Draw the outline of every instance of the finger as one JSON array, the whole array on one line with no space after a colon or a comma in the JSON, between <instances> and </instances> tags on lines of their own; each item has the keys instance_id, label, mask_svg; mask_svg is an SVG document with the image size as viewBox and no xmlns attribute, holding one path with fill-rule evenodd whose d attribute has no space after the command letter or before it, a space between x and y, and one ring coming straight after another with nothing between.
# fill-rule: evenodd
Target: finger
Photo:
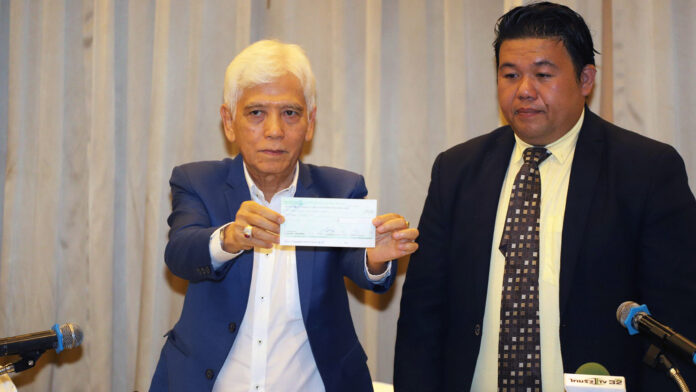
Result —
<instances>
[{"instance_id":1,"label":"finger","mask_svg":"<svg viewBox=\"0 0 696 392\"><path fill-rule=\"evenodd\" d=\"M284 220L283 216L275 211L267 207L261 205L253 201L246 201L242 203L239 211L242 211L246 213L250 213L254 215L258 215L264 218L269 221L274 222L278 224L283 224Z\"/></svg>"},{"instance_id":2,"label":"finger","mask_svg":"<svg viewBox=\"0 0 696 392\"><path fill-rule=\"evenodd\" d=\"M247 250L254 247L267 248L272 248L274 243L279 243L279 237L272 233L262 229L250 225L251 229L249 238L244 231L244 229L247 225L242 225L235 222L234 233L234 239L239 248Z\"/></svg>"},{"instance_id":3,"label":"finger","mask_svg":"<svg viewBox=\"0 0 696 392\"><path fill-rule=\"evenodd\" d=\"M267 208L256 203L250 202L254 204L243 205L237 213L236 220L237 222L250 225L263 230L278 234L280 229L280 225L278 222L278 218L282 219L282 215L278 214L274 211Z\"/></svg>"},{"instance_id":4,"label":"finger","mask_svg":"<svg viewBox=\"0 0 696 392\"><path fill-rule=\"evenodd\" d=\"M392 233L392 238L396 239L397 240L401 240L414 241L419 236L419 232L418 229L414 228L409 228L407 229L399 230Z\"/></svg>"},{"instance_id":5,"label":"finger","mask_svg":"<svg viewBox=\"0 0 696 392\"><path fill-rule=\"evenodd\" d=\"M259 215L251 214L253 215L244 216L244 220L250 225L256 229L260 231L265 231L277 234L279 234L280 230L280 226L278 223L269 220Z\"/></svg>"},{"instance_id":6,"label":"finger","mask_svg":"<svg viewBox=\"0 0 696 392\"><path fill-rule=\"evenodd\" d=\"M375 227L379 227L380 226L389 220L402 218L401 216L395 213L389 213L381 215L380 215L376 217L372 220L372 222Z\"/></svg>"},{"instance_id":7,"label":"finger","mask_svg":"<svg viewBox=\"0 0 696 392\"><path fill-rule=\"evenodd\" d=\"M252 245L252 247L268 249L273 248L273 243L256 238L251 238L250 241Z\"/></svg>"},{"instance_id":8,"label":"finger","mask_svg":"<svg viewBox=\"0 0 696 392\"><path fill-rule=\"evenodd\" d=\"M261 216L270 221L274 222L281 225L284 221L284 217L277 212L267 207L261 205L255 202L251 209L257 214Z\"/></svg>"},{"instance_id":9,"label":"finger","mask_svg":"<svg viewBox=\"0 0 696 392\"><path fill-rule=\"evenodd\" d=\"M252 228L252 234L251 238L255 246L261 246L265 248L269 248L273 246L273 244L279 244L279 235L272 232L268 231L258 228Z\"/></svg>"},{"instance_id":10,"label":"finger","mask_svg":"<svg viewBox=\"0 0 696 392\"><path fill-rule=\"evenodd\" d=\"M402 230L407 229L409 224L407 220L402 217L397 215L397 217L388 220L384 222L376 228L377 232L380 233L392 232L398 230Z\"/></svg>"},{"instance_id":11,"label":"finger","mask_svg":"<svg viewBox=\"0 0 696 392\"><path fill-rule=\"evenodd\" d=\"M403 242L400 241L397 245L397 249L398 249L402 252L404 252L402 256L410 254L416 251L419 247L417 243L411 241Z\"/></svg>"}]
</instances>

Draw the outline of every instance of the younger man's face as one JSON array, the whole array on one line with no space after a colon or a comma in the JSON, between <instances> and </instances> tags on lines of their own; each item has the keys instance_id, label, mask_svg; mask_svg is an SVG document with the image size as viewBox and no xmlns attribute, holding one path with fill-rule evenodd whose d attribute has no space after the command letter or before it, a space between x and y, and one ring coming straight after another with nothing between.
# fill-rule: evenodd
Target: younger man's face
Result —
<instances>
[{"instance_id":1,"label":"younger man's face","mask_svg":"<svg viewBox=\"0 0 696 392\"><path fill-rule=\"evenodd\" d=\"M579 119L585 103L585 99L592 91L596 69L591 65L585 65L578 81L572 60L562 41L556 38L522 38L506 40L500 45L497 84L499 105L505 118L516 134L524 141L530 144L540 146L547 145L557 140L567 133Z\"/></svg>"}]
</instances>

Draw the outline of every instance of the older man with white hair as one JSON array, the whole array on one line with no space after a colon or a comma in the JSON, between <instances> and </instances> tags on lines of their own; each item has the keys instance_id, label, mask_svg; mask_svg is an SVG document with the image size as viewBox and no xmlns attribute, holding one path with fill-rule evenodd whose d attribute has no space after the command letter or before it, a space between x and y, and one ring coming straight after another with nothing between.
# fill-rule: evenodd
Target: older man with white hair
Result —
<instances>
[{"instance_id":1,"label":"older man with white hair","mask_svg":"<svg viewBox=\"0 0 696 392\"><path fill-rule=\"evenodd\" d=\"M354 331L343 280L345 275L361 287L378 292L389 290L396 272L396 259L416 251L418 232L400 215L391 213L375 217L376 247L367 249L279 246L279 229L285 218L278 213L281 199L287 197L362 198L367 194L363 176L343 170L306 164L298 161L303 145L312 139L315 130L316 100L314 77L308 60L300 47L275 41L259 41L246 48L228 66L225 79L224 103L220 110L226 138L238 146L240 153L233 159L190 163L174 168L171 180L173 210L168 220L171 229L164 259L174 274L190 281L180 319L168 334L151 386L152 391L371 391L372 387L365 354Z\"/></svg>"}]
</instances>

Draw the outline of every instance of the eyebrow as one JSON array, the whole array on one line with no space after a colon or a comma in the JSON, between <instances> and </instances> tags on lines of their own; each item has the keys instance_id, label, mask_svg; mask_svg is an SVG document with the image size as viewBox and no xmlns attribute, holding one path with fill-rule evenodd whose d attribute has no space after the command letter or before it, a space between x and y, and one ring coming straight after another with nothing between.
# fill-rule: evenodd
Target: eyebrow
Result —
<instances>
[{"instance_id":1,"label":"eyebrow","mask_svg":"<svg viewBox=\"0 0 696 392\"><path fill-rule=\"evenodd\" d=\"M293 103L282 102L278 103L257 102L253 102L245 105L244 110L250 110L267 107L271 106L272 107L276 107L287 108L292 109L299 112L303 112L304 108L302 105Z\"/></svg>"},{"instance_id":2,"label":"eyebrow","mask_svg":"<svg viewBox=\"0 0 696 392\"><path fill-rule=\"evenodd\" d=\"M548 60L540 60L536 62L533 65L537 67L544 66L549 66L557 69L558 67L556 64ZM502 63L499 65L499 69L506 68L517 68L517 65L509 62L505 62L507 63Z\"/></svg>"}]
</instances>

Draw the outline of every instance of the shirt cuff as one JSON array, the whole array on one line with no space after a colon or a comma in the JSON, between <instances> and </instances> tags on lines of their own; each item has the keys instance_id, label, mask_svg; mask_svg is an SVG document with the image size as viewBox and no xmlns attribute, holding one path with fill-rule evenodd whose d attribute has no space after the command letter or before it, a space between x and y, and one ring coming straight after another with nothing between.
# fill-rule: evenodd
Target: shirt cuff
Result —
<instances>
[{"instance_id":1,"label":"shirt cuff","mask_svg":"<svg viewBox=\"0 0 696 392\"><path fill-rule=\"evenodd\" d=\"M217 270L228 261L235 258L243 252L243 249L236 253L231 253L227 252L222 248L220 238L221 232L229 223L222 226L211 234L209 244L209 251L211 259L211 263L214 269Z\"/></svg>"},{"instance_id":2,"label":"shirt cuff","mask_svg":"<svg viewBox=\"0 0 696 392\"><path fill-rule=\"evenodd\" d=\"M385 283L387 279L391 274L392 261L388 261L387 268L383 273L376 275L370 273L367 266L367 250L365 250L364 261L364 267L365 275L370 282L377 285Z\"/></svg>"}]
</instances>

